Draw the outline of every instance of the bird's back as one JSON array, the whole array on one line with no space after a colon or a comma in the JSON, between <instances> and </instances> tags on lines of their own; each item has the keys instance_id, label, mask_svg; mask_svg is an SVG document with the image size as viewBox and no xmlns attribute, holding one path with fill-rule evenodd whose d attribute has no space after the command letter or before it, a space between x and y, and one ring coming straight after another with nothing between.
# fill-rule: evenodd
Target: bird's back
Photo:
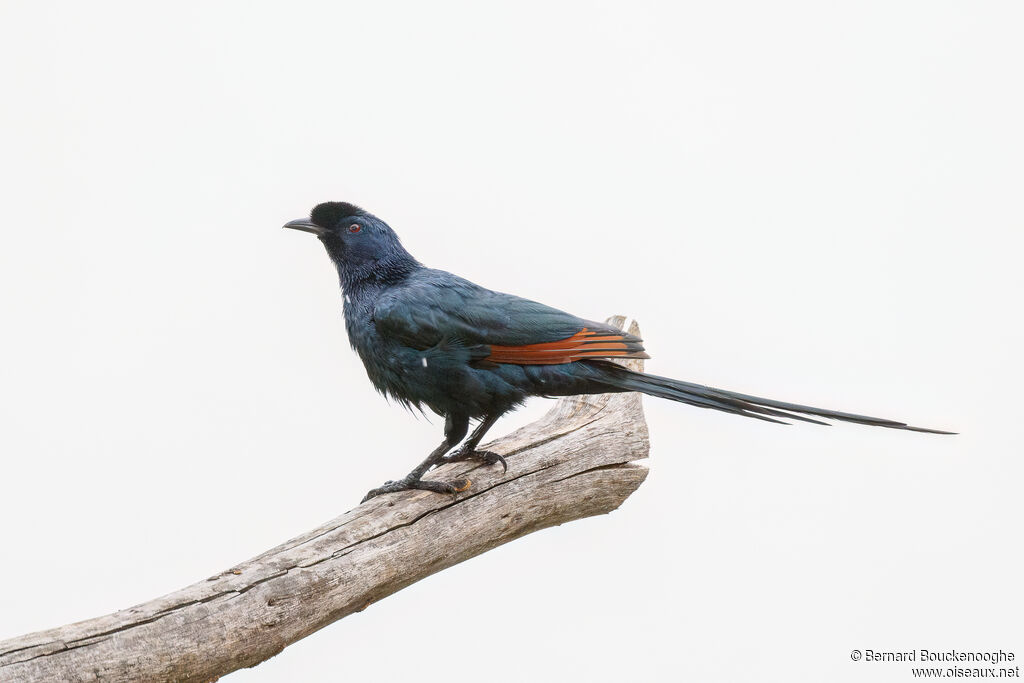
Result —
<instances>
[{"instance_id":1,"label":"bird's back","mask_svg":"<svg viewBox=\"0 0 1024 683\"><path fill-rule=\"evenodd\" d=\"M534 393L552 393L559 389L551 380L568 378L567 373L542 371L538 366L566 364L573 360L611 355L644 355L640 340L607 325L582 319L544 304L488 289L445 271L420 267L397 281L361 288L345 297L346 320L351 343L358 352L374 385L382 392L407 404L425 403L441 415L455 410L475 416L507 409Z\"/></svg>"}]
</instances>

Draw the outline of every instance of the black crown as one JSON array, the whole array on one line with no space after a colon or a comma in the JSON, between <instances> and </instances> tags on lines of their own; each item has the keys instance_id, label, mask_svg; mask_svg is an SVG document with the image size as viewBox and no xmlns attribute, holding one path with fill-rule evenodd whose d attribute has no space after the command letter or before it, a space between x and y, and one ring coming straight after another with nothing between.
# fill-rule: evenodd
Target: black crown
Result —
<instances>
[{"instance_id":1,"label":"black crown","mask_svg":"<svg viewBox=\"0 0 1024 683\"><path fill-rule=\"evenodd\" d=\"M326 202L318 205L311 211L310 217L313 223L324 228L334 228L342 219L350 217L366 215L365 211L359 207L349 203L343 202Z\"/></svg>"}]
</instances>

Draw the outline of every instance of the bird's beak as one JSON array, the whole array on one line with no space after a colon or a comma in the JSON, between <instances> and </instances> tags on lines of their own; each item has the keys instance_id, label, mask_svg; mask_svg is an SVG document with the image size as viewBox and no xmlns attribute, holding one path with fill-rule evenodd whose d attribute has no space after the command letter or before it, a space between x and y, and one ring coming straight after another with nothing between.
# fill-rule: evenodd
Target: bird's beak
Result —
<instances>
[{"instance_id":1,"label":"bird's beak","mask_svg":"<svg viewBox=\"0 0 1024 683\"><path fill-rule=\"evenodd\" d=\"M287 222L283 227L293 229L299 230L315 234L318 236L322 236L328 231L314 223L307 218L303 218Z\"/></svg>"}]
</instances>

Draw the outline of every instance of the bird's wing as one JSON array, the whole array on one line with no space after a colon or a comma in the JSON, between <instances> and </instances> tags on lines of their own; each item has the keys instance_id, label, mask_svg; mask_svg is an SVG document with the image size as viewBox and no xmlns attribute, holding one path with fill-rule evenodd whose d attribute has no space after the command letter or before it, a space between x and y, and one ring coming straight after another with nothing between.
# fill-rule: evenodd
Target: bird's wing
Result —
<instances>
[{"instance_id":1,"label":"bird's wing","mask_svg":"<svg viewBox=\"0 0 1024 683\"><path fill-rule=\"evenodd\" d=\"M441 271L431 271L432 275L393 289L379 298L374 310L373 319L379 333L411 347L423 350L444 342L454 341L480 347L480 360L496 363L527 365L561 364L587 359L617 357L647 358L640 339L607 324L588 321L539 303L511 295L492 291Z\"/></svg>"}]
</instances>

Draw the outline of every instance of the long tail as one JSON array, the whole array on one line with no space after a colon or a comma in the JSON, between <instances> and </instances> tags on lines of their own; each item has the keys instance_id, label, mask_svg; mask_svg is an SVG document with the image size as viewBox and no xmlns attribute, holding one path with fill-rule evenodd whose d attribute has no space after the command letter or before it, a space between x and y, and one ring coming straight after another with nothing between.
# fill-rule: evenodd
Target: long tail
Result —
<instances>
[{"instance_id":1,"label":"long tail","mask_svg":"<svg viewBox=\"0 0 1024 683\"><path fill-rule=\"evenodd\" d=\"M643 373L635 372L614 363L603 361L589 361L594 365L600 365L603 371L601 381L618 390L635 391L700 407L718 410L781 424L790 424L775 417L824 425L830 424L805 416L808 415L874 426L939 434L956 434L953 432L915 427L897 421L819 408L758 397Z\"/></svg>"}]
</instances>

